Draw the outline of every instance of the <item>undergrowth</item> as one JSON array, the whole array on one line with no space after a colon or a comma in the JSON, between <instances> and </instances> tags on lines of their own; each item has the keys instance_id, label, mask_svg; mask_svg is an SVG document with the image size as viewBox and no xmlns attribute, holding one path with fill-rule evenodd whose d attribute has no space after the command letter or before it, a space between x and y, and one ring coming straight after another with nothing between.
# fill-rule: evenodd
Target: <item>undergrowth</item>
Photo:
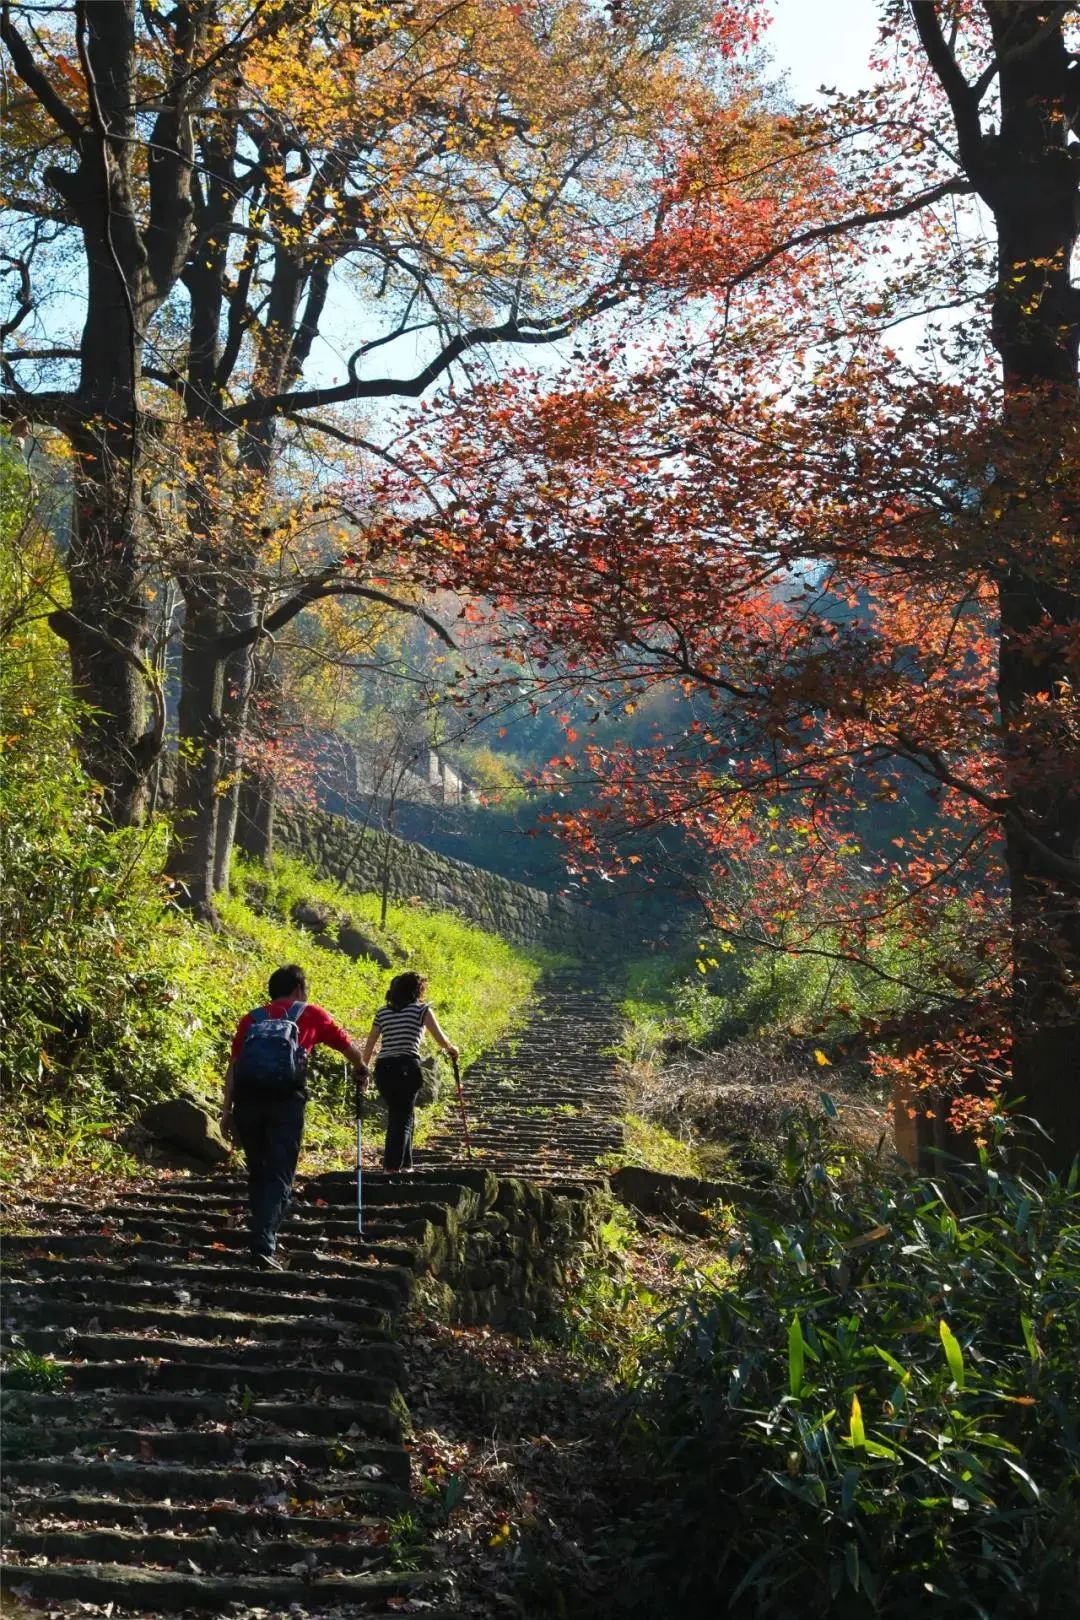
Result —
<instances>
[{"instance_id":1,"label":"undergrowth","mask_svg":"<svg viewBox=\"0 0 1080 1620\"><path fill-rule=\"evenodd\" d=\"M3 1179L19 1183L58 1169L130 1174L138 1167L124 1145L124 1131L149 1102L183 1089L216 1109L230 1036L241 1013L265 1000L267 975L277 964L298 959L306 966L313 995L357 1037L363 1037L385 995L386 972L317 946L291 921L290 908L299 897L325 901L375 932L376 898L353 895L321 881L295 861L280 861L270 873L237 866L232 894L221 899L222 932L215 934L178 911L164 869L170 830L160 818L139 829L111 829L101 820L99 795L76 761L71 741L80 711L72 700L60 642L20 596L20 617L5 639L0 684L5 759L0 802L0 935L3 939L0 1059L6 1108ZM520 950L460 919L416 906L394 905L389 912L389 932L412 966L430 977L430 1000L467 1061L510 1027L546 960L541 952ZM344 1148L349 1130L341 1063L323 1060L314 1069L307 1145L315 1152Z\"/></svg>"},{"instance_id":2,"label":"undergrowth","mask_svg":"<svg viewBox=\"0 0 1080 1620\"><path fill-rule=\"evenodd\" d=\"M700 1177L705 1171L698 1148L684 1141L660 1124L635 1114L628 1114L624 1119L624 1146L600 1160L602 1168L615 1169L622 1165L631 1165L670 1175Z\"/></svg>"},{"instance_id":3,"label":"undergrowth","mask_svg":"<svg viewBox=\"0 0 1080 1620\"><path fill-rule=\"evenodd\" d=\"M709 1052L741 1036L814 1035L823 1039L851 1035L863 1017L898 1013L939 984L929 949L923 962L907 940L884 933L875 943L873 971L839 959L841 943L826 929L816 939L824 954L789 955L721 942L688 945L680 952L642 958L627 964L625 994L621 1009L626 1020L618 1054L630 1065L656 1065L672 1048L695 1047Z\"/></svg>"},{"instance_id":4,"label":"undergrowth","mask_svg":"<svg viewBox=\"0 0 1080 1620\"><path fill-rule=\"evenodd\" d=\"M987 1157L952 1181L921 1179L850 1161L812 1120L794 1125L783 1164L788 1212L781 1221L748 1217L730 1251L734 1270L721 1280L691 1276L665 1314L639 1372L627 1434L643 1485L636 1515L623 1523L608 1549L621 1574L619 1615L715 1616L720 1596L735 1620L955 1620L1025 1620L1066 1614L1080 1587L1080 1366L1076 1354L1076 1301L1080 1294L1080 1195L1076 1182L1010 1173Z\"/></svg>"}]
</instances>

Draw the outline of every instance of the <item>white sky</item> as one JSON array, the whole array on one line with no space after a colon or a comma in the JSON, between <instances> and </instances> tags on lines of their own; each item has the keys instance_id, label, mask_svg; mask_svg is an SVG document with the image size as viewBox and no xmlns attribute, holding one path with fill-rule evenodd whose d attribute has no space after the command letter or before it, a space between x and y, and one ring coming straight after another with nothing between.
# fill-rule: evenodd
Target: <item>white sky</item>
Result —
<instances>
[{"instance_id":1,"label":"white sky","mask_svg":"<svg viewBox=\"0 0 1080 1620\"><path fill-rule=\"evenodd\" d=\"M796 100L811 100L822 84L850 93L868 81L868 60L877 38L879 10L874 0L771 0L773 21L764 41L771 53L777 69L786 74Z\"/></svg>"}]
</instances>

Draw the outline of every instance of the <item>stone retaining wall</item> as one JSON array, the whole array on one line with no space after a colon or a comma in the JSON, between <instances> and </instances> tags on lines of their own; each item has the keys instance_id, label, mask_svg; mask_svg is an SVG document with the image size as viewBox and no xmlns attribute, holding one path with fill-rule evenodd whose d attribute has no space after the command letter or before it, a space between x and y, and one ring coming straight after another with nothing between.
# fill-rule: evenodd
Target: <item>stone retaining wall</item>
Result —
<instances>
[{"instance_id":1,"label":"stone retaining wall","mask_svg":"<svg viewBox=\"0 0 1080 1620\"><path fill-rule=\"evenodd\" d=\"M590 909L567 899L510 880L411 843L394 838L389 893L397 902L415 898L432 907L454 912L516 944L540 944L574 953L603 936L605 925ZM287 806L278 808L274 834L281 847L311 863L321 874L367 892L381 890L385 844L384 836L326 812Z\"/></svg>"},{"instance_id":2,"label":"stone retaining wall","mask_svg":"<svg viewBox=\"0 0 1080 1620\"><path fill-rule=\"evenodd\" d=\"M450 1321L467 1325L484 1324L505 1327L516 1333L531 1333L558 1314L584 1265L603 1253L599 1230L609 1211L610 1197L603 1185L563 1184L556 1188L479 1169L454 1169L453 1182L468 1185L473 1193L468 1213L431 1234L427 1274L423 1284L432 1305Z\"/></svg>"}]
</instances>

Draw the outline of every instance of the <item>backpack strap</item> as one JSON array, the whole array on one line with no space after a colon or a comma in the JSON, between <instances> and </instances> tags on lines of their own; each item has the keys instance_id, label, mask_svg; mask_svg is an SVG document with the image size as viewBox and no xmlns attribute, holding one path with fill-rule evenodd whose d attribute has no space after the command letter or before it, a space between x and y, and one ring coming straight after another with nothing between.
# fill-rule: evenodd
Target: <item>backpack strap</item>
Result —
<instances>
[{"instance_id":1,"label":"backpack strap","mask_svg":"<svg viewBox=\"0 0 1080 1620\"><path fill-rule=\"evenodd\" d=\"M299 1020L307 1006L306 1002L299 1001L292 1004L287 1010L285 1015L286 1019L298 1025Z\"/></svg>"},{"instance_id":2,"label":"backpack strap","mask_svg":"<svg viewBox=\"0 0 1080 1620\"><path fill-rule=\"evenodd\" d=\"M268 1011L265 1006L253 1009L248 1015L252 1023L264 1021L268 1016Z\"/></svg>"}]
</instances>

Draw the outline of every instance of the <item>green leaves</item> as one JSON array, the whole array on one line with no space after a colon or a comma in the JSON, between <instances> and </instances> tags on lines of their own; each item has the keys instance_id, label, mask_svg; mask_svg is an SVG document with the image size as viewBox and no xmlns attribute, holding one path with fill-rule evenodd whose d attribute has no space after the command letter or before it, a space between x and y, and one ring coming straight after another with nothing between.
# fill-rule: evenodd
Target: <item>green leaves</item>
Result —
<instances>
[{"instance_id":1,"label":"green leaves","mask_svg":"<svg viewBox=\"0 0 1080 1620\"><path fill-rule=\"evenodd\" d=\"M664 1352L644 1372L635 1415L658 1448L647 1466L678 1485L677 1505L661 1496L649 1505L648 1556L664 1579L652 1592L651 1613L663 1612L662 1592L677 1590L686 1612L709 1612L721 1548L737 1620L798 1613L800 1620L958 1620L996 1614L1034 1620L1080 1581L1077 1547L1067 1527L1071 1481L1080 1471L1080 1435L1065 1415L1080 1409L1080 1367L1073 1330L1080 1287L1080 1196L1059 1182L1016 1178L999 1165L965 1171L962 1194L950 1205L947 1186L865 1166L860 1177L830 1167L812 1125L802 1125L787 1146L793 1181L782 1221L744 1220L736 1267L719 1285L698 1279L660 1326Z\"/></svg>"}]
</instances>

